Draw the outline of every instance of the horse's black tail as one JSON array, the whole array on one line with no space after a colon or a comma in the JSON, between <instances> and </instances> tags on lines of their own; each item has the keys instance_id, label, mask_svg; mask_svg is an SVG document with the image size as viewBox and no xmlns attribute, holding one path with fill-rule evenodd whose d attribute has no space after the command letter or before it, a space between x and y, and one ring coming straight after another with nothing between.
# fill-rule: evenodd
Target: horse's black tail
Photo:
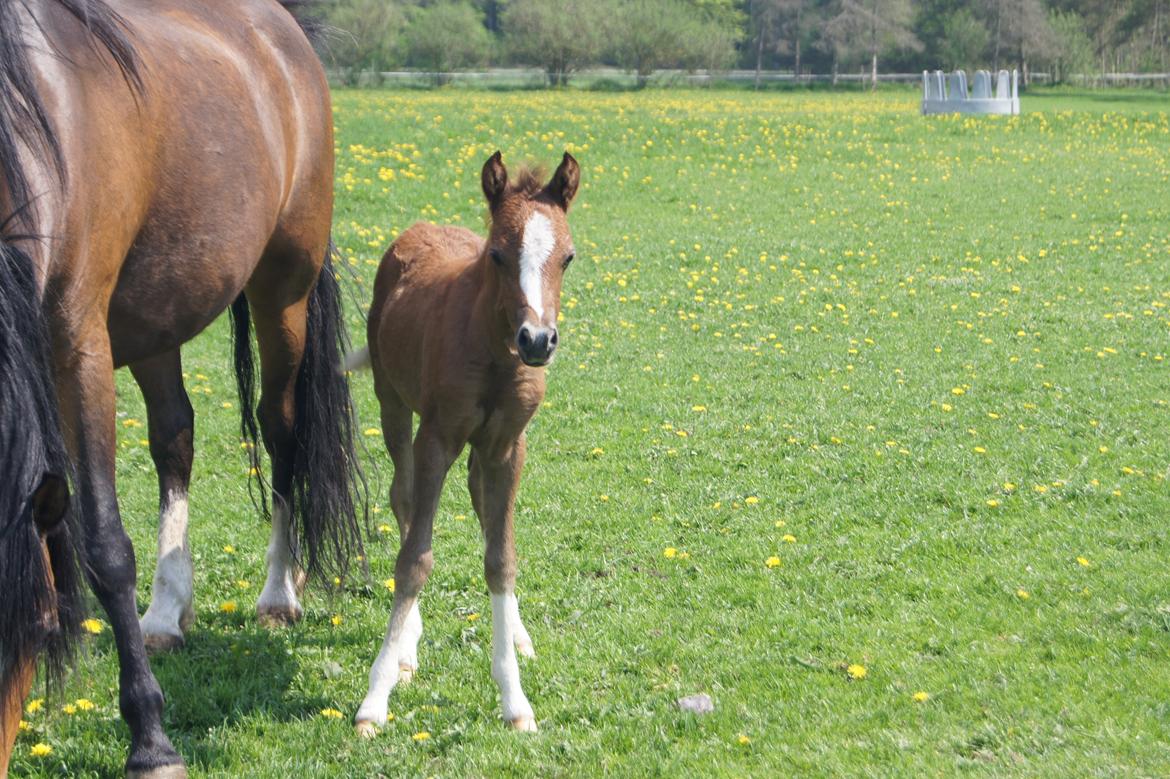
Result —
<instances>
[{"instance_id":1,"label":"horse's black tail","mask_svg":"<svg viewBox=\"0 0 1170 779\"><path fill-rule=\"evenodd\" d=\"M335 249L330 245L321 273L309 298L305 348L295 390L294 432L296 445L290 503L292 524L297 533L299 562L309 574L344 575L362 550L362 528L368 522L366 484L357 458L354 416L347 379L341 363L347 340L342 318L339 285L331 262ZM254 361L251 354L250 319L246 299L241 295L232 307L235 336L235 365L242 409L242 434L253 454L253 474L259 478Z\"/></svg>"},{"instance_id":2,"label":"horse's black tail","mask_svg":"<svg viewBox=\"0 0 1170 779\"><path fill-rule=\"evenodd\" d=\"M8 673L15 663L41 655L51 680L59 679L72 655L80 631L84 608L77 551L72 540L81 536L64 518L68 513L68 482L71 470L63 441L52 374L49 336L38 294L34 268L28 254L0 242L0 594L0 677ZM45 533L48 562L41 544L41 532Z\"/></svg>"}]
</instances>

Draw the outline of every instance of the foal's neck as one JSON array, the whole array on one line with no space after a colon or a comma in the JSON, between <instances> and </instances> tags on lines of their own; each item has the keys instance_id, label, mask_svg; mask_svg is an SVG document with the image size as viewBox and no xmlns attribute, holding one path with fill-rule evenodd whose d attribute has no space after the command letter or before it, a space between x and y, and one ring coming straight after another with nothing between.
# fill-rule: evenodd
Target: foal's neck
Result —
<instances>
[{"instance_id":1,"label":"foal's neck","mask_svg":"<svg viewBox=\"0 0 1170 779\"><path fill-rule=\"evenodd\" d=\"M518 357L508 347L512 337L506 314L498 307L499 291L499 281L485 245L475 262L473 270L476 293L470 312L471 324L469 332L483 334L492 363L501 368L522 368L523 366Z\"/></svg>"}]
</instances>

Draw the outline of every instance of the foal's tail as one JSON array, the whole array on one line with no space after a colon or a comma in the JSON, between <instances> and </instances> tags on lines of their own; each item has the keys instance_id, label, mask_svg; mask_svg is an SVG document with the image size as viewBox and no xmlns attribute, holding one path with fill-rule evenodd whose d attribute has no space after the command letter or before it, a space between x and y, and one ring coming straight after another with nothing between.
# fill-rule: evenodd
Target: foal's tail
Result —
<instances>
[{"instance_id":1,"label":"foal's tail","mask_svg":"<svg viewBox=\"0 0 1170 779\"><path fill-rule=\"evenodd\" d=\"M345 575L353 558L362 556L362 526L368 523L366 483L356 455L355 423L348 383L342 365L347 339L343 324L339 288L332 261L335 250L331 243L316 284L309 298L305 348L295 390L294 434L296 443L290 504L292 523L298 534L300 564L310 574ZM242 293L232 306L235 341L235 365L242 409L242 433L254 452L253 465L257 464L258 427L255 416L256 400L248 304Z\"/></svg>"},{"instance_id":2,"label":"foal's tail","mask_svg":"<svg viewBox=\"0 0 1170 779\"><path fill-rule=\"evenodd\" d=\"M68 512L68 480L71 470L63 441L51 368L50 341L30 257L18 249L0 242L0 594L0 680L20 662L33 660L42 651L49 676L58 679L72 655L81 626L83 607L77 552L72 539L81 537L63 518ZM45 535L48 559L42 550L41 535Z\"/></svg>"}]
</instances>

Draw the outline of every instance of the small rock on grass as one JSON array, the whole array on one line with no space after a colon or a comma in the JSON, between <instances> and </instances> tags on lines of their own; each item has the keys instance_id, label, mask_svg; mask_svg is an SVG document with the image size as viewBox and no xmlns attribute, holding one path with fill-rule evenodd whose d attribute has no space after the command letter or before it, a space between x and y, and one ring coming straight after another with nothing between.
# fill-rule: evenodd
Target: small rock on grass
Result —
<instances>
[{"instance_id":1,"label":"small rock on grass","mask_svg":"<svg viewBox=\"0 0 1170 779\"><path fill-rule=\"evenodd\" d=\"M681 710L690 712L700 715L710 713L714 711L714 704L711 698L706 694L696 694L680 698L676 702L678 706Z\"/></svg>"}]
</instances>

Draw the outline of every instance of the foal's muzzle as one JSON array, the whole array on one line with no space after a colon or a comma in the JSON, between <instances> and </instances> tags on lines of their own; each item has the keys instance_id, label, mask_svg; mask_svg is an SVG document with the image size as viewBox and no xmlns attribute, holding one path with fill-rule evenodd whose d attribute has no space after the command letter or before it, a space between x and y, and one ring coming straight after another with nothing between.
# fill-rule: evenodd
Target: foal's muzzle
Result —
<instances>
[{"instance_id":1,"label":"foal's muzzle","mask_svg":"<svg viewBox=\"0 0 1170 779\"><path fill-rule=\"evenodd\" d=\"M558 333L556 328L533 327L526 323L520 327L516 337L516 342L519 356L525 364L534 367L547 365L551 360L558 344Z\"/></svg>"}]
</instances>

